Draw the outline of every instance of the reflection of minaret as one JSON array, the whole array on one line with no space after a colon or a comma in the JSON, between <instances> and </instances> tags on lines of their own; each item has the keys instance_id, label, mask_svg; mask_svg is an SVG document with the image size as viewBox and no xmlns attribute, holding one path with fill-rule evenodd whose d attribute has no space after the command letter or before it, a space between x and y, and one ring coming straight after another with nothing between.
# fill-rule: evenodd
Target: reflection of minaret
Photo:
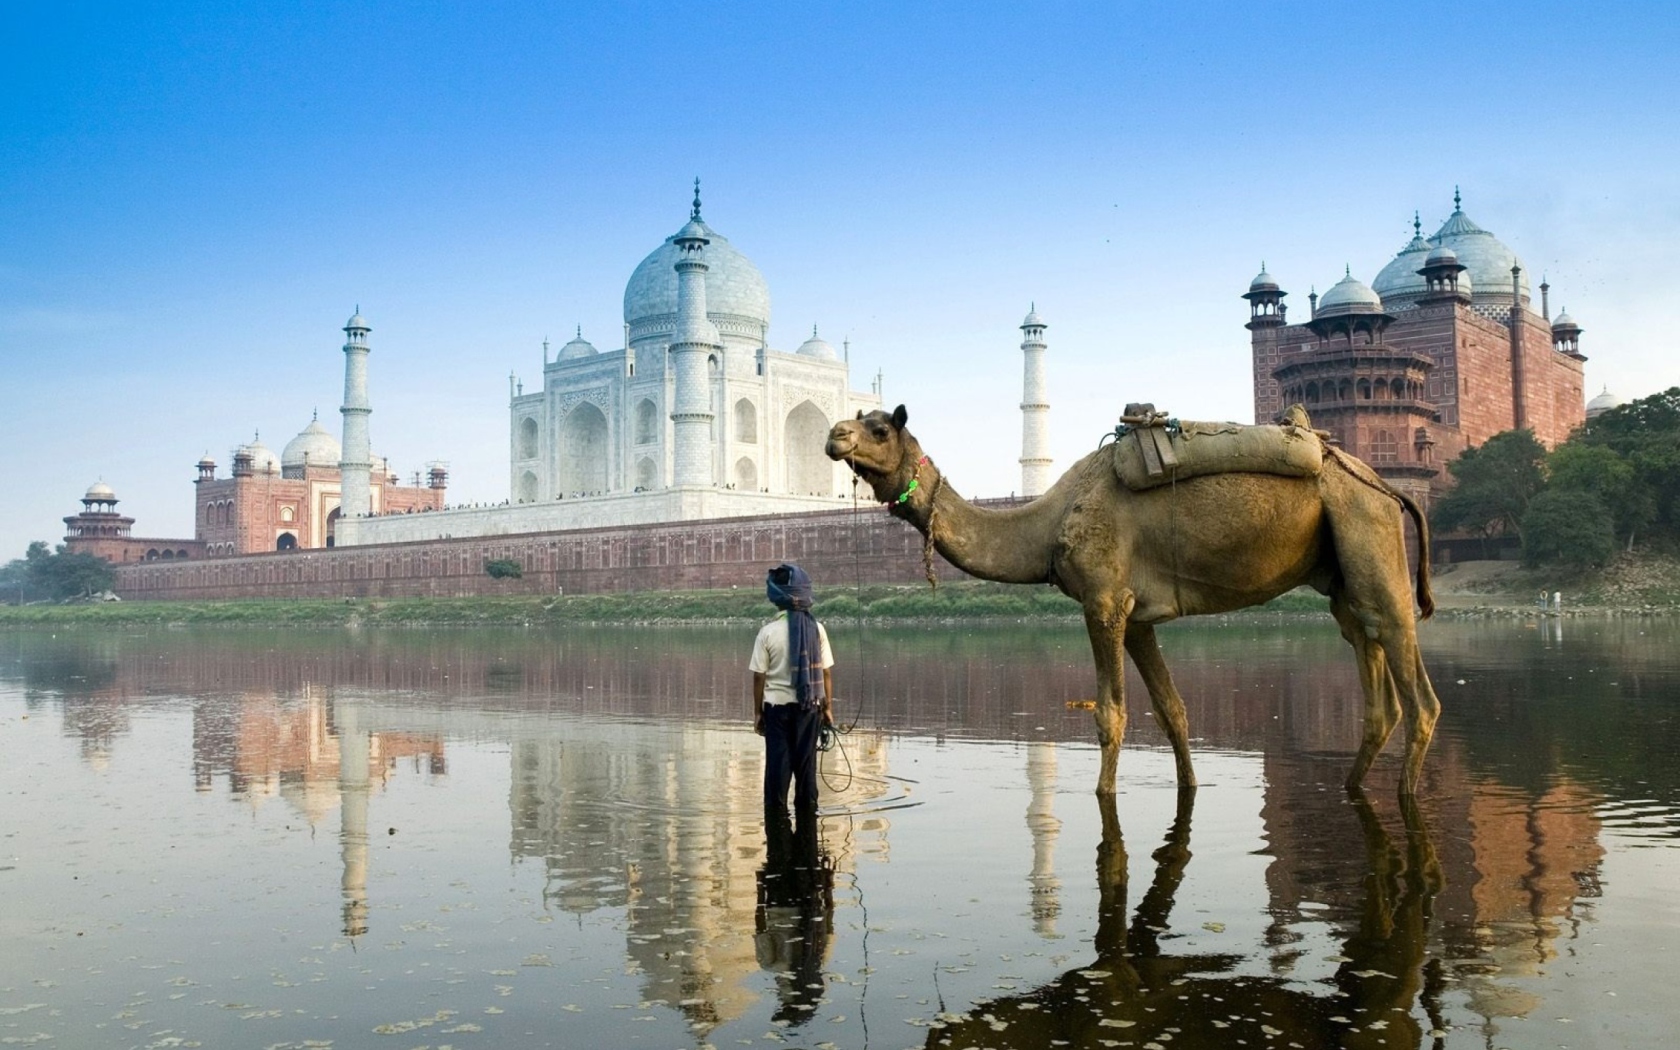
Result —
<instances>
[{"instance_id":1,"label":"reflection of minaret","mask_svg":"<svg viewBox=\"0 0 1680 1050\"><path fill-rule=\"evenodd\" d=\"M368 813L370 790L370 735L360 728L359 714L355 706L334 706L339 746L339 783L341 810L341 839L343 911L343 934L353 937L367 932Z\"/></svg>"},{"instance_id":2,"label":"reflection of minaret","mask_svg":"<svg viewBox=\"0 0 1680 1050\"><path fill-rule=\"evenodd\" d=\"M371 510L371 473L372 461L369 431L370 406L367 391L368 334L371 329L359 312L359 308L346 324L347 341L343 349L346 356L344 401L341 410L343 421L341 472L341 508L345 518L368 515Z\"/></svg>"},{"instance_id":3,"label":"reflection of minaret","mask_svg":"<svg viewBox=\"0 0 1680 1050\"><path fill-rule=\"evenodd\" d=\"M1057 777L1057 745L1048 741L1035 741L1027 745L1027 774L1032 795L1027 814L1027 823L1033 840L1033 867L1029 878L1035 931L1043 937L1059 937L1055 925L1060 910L1059 894L1060 884L1054 869L1055 844L1062 823L1054 814L1054 799Z\"/></svg>"}]
</instances>

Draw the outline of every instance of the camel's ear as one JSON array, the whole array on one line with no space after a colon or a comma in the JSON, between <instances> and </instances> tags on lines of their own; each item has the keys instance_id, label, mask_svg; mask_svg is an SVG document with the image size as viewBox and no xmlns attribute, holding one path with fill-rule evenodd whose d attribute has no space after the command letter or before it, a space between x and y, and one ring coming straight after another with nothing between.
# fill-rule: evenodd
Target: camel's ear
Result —
<instances>
[{"instance_id":1,"label":"camel's ear","mask_svg":"<svg viewBox=\"0 0 1680 1050\"><path fill-rule=\"evenodd\" d=\"M906 407L901 404L894 409L892 416L891 421L895 428L901 429L905 426L908 417Z\"/></svg>"}]
</instances>

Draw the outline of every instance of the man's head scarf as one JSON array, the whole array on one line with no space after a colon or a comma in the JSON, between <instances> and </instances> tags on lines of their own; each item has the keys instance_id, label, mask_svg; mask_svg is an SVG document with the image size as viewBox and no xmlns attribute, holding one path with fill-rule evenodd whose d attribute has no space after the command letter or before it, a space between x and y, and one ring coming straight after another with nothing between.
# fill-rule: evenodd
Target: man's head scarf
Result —
<instances>
[{"instance_id":1,"label":"man's head scarf","mask_svg":"<svg viewBox=\"0 0 1680 1050\"><path fill-rule=\"evenodd\" d=\"M799 566L784 562L768 571L766 587L768 600L779 609L786 611L789 631L788 650L794 696L801 709L809 711L820 708L822 656L821 640L817 623L810 612L813 598L810 578Z\"/></svg>"}]
</instances>

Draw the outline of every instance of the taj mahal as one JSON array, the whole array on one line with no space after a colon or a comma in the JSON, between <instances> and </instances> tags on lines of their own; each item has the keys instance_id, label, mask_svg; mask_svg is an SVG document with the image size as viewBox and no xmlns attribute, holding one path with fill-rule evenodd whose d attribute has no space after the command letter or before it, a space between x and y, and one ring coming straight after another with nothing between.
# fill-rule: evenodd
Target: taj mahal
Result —
<instances>
[{"instance_id":1,"label":"taj mahal","mask_svg":"<svg viewBox=\"0 0 1680 1050\"><path fill-rule=\"evenodd\" d=\"M770 339L771 304L767 283L755 264L702 218L698 179L687 222L643 259L628 279L623 298L624 347L601 351L581 333L554 352L544 341L540 389L527 390L518 375L509 375L509 499L504 505L411 513L345 514L336 525L337 545L360 545L785 514L834 509L850 496L850 473L822 452L833 423L881 407L881 378L875 377L868 392L852 389L848 344L840 351L815 330L793 350L776 349ZM1033 311L1023 324L1025 361L1023 491L1042 492L1049 472L1042 319Z\"/></svg>"}]
</instances>

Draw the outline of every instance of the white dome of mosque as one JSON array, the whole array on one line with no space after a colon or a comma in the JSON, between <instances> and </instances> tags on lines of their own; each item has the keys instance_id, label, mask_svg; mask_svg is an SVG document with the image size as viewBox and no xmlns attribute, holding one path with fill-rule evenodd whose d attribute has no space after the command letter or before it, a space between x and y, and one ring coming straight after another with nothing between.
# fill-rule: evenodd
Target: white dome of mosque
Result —
<instances>
[{"instance_id":1,"label":"white dome of mosque","mask_svg":"<svg viewBox=\"0 0 1680 1050\"><path fill-rule=\"evenodd\" d=\"M115 501L116 497L113 489L101 480L88 488L83 499L90 501Z\"/></svg>"},{"instance_id":2,"label":"white dome of mosque","mask_svg":"<svg viewBox=\"0 0 1680 1050\"><path fill-rule=\"evenodd\" d=\"M337 466L343 457L339 441L314 418L311 423L283 447L280 461L283 468L301 467L307 464L315 466Z\"/></svg>"},{"instance_id":3,"label":"white dome of mosque","mask_svg":"<svg viewBox=\"0 0 1680 1050\"><path fill-rule=\"evenodd\" d=\"M832 345L818 336L816 326L813 325L812 336L797 348L796 353L803 356L832 361L838 359L838 354Z\"/></svg>"},{"instance_id":4,"label":"white dome of mosque","mask_svg":"<svg viewBox=\"0 0 1680 1050\"><path fill-rule=\"evenodd\" d=\"M1513 251L1490 232L1478 226L1463 213L1458 196L1455 192L1455 210L1429 242L1450 248L1456 253L1459 264L1464 265L1474 287L1480 290L1479 296L1510 294L1512 266L1522 264ZM1520 276L1520 294L1526 296L1530 293L1526 270Z\"/></svg>"},{"instance_id":5,"label":"white dome of mosque","mask_svg":"<svg viewBox=\"0 0 1680 1050\"><path fill-rule=\"evenodd\" d=\"M1606 386L1601 393L1587 402L1585 414L1590 419L1624 404L1623 400L1616 395L1610 392Z\"/></svg>"},{"instance_id":6,"label":"white dome of mosque","mask_svg":"<svg viewBox=\"0 0 1680 1050\"><path fill-rule=\"evenodd\" d=\"M1414 236L1389 263L1380 270L1371 284L1372 290L1385 300L1420 296L1427 291L1427 282L1417 271L1425 264L1426 258L1432 247L1430 242L1422 238L1420 225L1414 216Z\"/></svg>"},{"instance_id":7,"label":"white dome of mosque","mask_svg":"<svg viewBox=\"0 0 1680 1050\"><path fill-rule=\"evenodd\" d=\"M579 327L576 337L563 346L558 353L556 360L571 360L583 358L598 354L598 350L589 342L582 338Z\"/></svg>"},{"instance_id":8,"label":"white dome of mosque","mask_svg":"<svg viewBox=\"0 0 1680 1050\"><path fill-rule=\"evenodd\" d=\"M767 327L770 319L770 300L766 282L757 267L720 234L695 217L690 219L679 233L699 232L711 242L703 249L703 258L708 268L705 277L707 312L710 317L726 315L751 321ZM634 329L638 324L676 316L678 279L674 266L683 252L674 243L678 235L673 235L646 257L633 272L626 287L623 302L624 321Z\"/></svg>"},{"instance_id":9,"label":"white dome of mosque","mask_svg":"<svg viewBox=\"0 0 1680 1050\"><path fill-rule=\"evenodd\" d=\"M281 468L281 461L275 453L261 442L259 438L246 445L241 446L239 451L243 451L250 456L253 473L278 473Z\"/></svg>"},{"instance_id":10,"label":"white dome of mosque","mask_svg":"<svg viewBox=\"0 0 1680 1050\"><path fill-rule=\"evenodd\" d=\"M1383 300L1373 289L1351 275L1350 271L1319 299L1317 317L1355 313L1381 313L1383 309Z\"/></svg>"}]
</instances>

